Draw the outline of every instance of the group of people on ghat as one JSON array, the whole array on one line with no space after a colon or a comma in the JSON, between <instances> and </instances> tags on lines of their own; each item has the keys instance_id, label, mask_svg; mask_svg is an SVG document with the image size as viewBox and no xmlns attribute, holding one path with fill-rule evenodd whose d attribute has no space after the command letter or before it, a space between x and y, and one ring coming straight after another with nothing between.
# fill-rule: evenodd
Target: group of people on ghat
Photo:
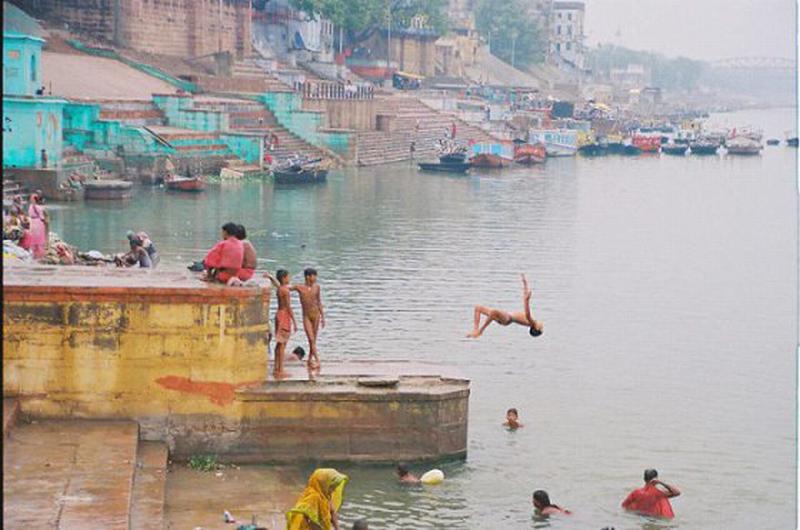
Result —
<instances>
[{"instance_id":1,"label":"group of people on ghat","mask_svg":"<svg viewBox=\"0 0 800 530\"><path fill-rule=\"evenodd\" d=\"M305 361L310 377L321 372L321 367L317 347L317 337L321 328L325 328L325 318L320 286L317 282L317 270L308 267L304 271L304 284L291 284L291 274L285 269L279 269L274 276L269 273L264 274L277 290L278 307L276 312L274 338L276 342L273 375L277 379L284 379L287 375L285 369L286 347L293 333L297 332L298 328L291 302L291 292L297 293L300 300L304 330L308 341L308 357ZM202 263L205 280L222 283L228 286L238 286L253 279L257 265L257 256L255 248L249 240L244 226L230 222L222 226L221 231L222 239L208 251ZM289 357L300 361L304 360L306 353L302 347L296 347Z\"/></svg>"},{"instance_id":2,"label":"group of people on ghat","mask_svg":"<svg viewBox=\"0 0 800 530\"><path fill-rule=\"evenodd\" d=\"M22 195L15 195L3 222L3 239L12 241L31 254L36 261L45 255L47 250L49 235L49 217L44 206L44 199L40 190L29 196L28 204L26 209Z\"/></svg>"}]
</instances>

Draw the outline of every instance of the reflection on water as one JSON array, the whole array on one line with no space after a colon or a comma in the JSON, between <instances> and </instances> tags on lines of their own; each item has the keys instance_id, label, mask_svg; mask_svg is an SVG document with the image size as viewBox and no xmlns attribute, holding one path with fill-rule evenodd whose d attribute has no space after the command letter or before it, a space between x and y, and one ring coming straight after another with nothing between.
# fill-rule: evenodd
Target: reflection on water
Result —
<instances>
[{"instance_id":1,"label":"reflection on water","mask_svg":"<svg viewBox=\"0 0 800 530\"><path fill-rule=\"evenodd\" d=\"M199 195L167 195L162 189L146 188L125 205L76 204L53 212L54 229L85 249L122 250L128 228L150 232L165 260L187 264L215 242L220 226L229 219L244 223L259 252L260 268L288 267L296 276L309 264L319 268L329 323L320 338L321 359L417 359L453 364L472 379L468 461L443 465L449 479L436 488L403 488L395 484L391 467L340 466L352 477L342 517L347 524L364 515L377 528L603 528L791 528L794 520L795 414L795 348L797 340L797 240L796 149L768 146L761 157L668 157L551 159L542 167L458 176L422 174L407 165L332 173L326 185L275 190L269 183L225 183ZM474 303L521 310L520 271L532 278L535 315L546 323L544 336L533 340L523 328L491 326L479 341L465 339ZM673 523L651 522L621 512L619 504L650 466L685 492L672 502L677 516ZM576 515L537 523L531 517L530 496L534 489L544 489ZM786 109L741 115L735 122L762 125L767 136L781 137L794 118ZM512 434L501 427L507 407L518 407L525 428ZM297 473L298 494L308 474Z\"/></svg>"}]
</instances>

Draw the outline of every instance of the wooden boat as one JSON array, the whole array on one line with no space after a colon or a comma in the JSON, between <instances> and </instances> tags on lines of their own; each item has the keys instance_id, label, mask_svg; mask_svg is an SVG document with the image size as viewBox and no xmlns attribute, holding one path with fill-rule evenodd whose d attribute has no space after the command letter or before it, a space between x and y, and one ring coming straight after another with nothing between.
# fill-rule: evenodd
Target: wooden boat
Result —
<instances>
[{"instance_id":1,"label":"wooden boat","mask_svg":"<svg viewBox=\"0 0 800 530\"><path fill-rule=\"evenodd\" d=\"M130 198L132 194L133 183L128 181L118 180L90 180L83 183L84 191L84 198L87 200L122 200Z\"/></svg>"},{"instance_id":2,"label":"wooden boat","mask_svg":"<svg viewBox=\"0 0 800 530\"><path fill-rule=\"evenodd\" d=\"M675 143L671 144L666 144L661 147L661 151L665 154L670 155L684 156L689 148L688 144L678 144Z\"/></svg>"},{"instance_id":3,"label":"wooden boat","mask_svg":"<svg viewBox=\"0 0 800 530\"><path fill-rule=\"evenodd\" d=\"M798 147L798 137L791 137L786 140L787 146L792 147Z\"/></svg>"},{"instance_id":4,"label":"wooden boat","mask_svg":"<svg viewBox=\"0 0 800 530\"><path fill-rule=\"evenodd\" d=\"M748 136L736 136L726 142L727 153L733 155L738 155L751 156L760 154L762 147L760 142Z\"/></svg>"},{"instance_id":5,"label":"wooden boat","mask_svg":"<svg viewBox=\"0 0 800 530\"><path fill-rule=\"evenodd\" d=\"M545 146L541 142L536 144L520 144L515 146L514 155L514 162L519 164L528 165L543 163L546 161L547 153Z\"/></svg>"},{"instance_id":6,"label":"wooden boat","mask_svg":"<svg viewBox=\"0 0 800 530\"><path fill-rule=\"evenodd\" d=\"M634 135L632 139L632 145L638 147L642 152L649 153L657 153L661 146L661 136L652 136Z\"/></svg>"},{"instance_id":7,"label":"wooden boat","mask_svg":"<svg viewBox=\"0 0 800 530\"><path fill-rule=\"evenodd\" d=\"M621 142L610 142L606 144L606 149L608 154L613 154L620 155L625 154L625 144Z\"/></svg>"},{"instance_id":8,"label":"wooden boat","mask_svg":"<svg viewBox=\"0 0 800 530\"><path fill-rule=\"evenodd\" d=\"M473 167L490 168L502 168L508 166L508 161L502 157L498 155L487 153L481 153L472 157L469 162Z\"/></svg>"},{"instance_id":9,"label":"wooden boat","mask_svg":"<svg viewBox=\"0 0 800 530\"><path fill-rule=\"evenodd\" d=\"M584 156L603 156L609 153L606 144L595 143L591 143L583 145L578 148L579 153Z\"/></svg>"},{"instance_id":10,"label":"wooden boat","mask_svg":"<svg viewBox=\"0 0 800 530\"><path fill-rule=\"evenodd\" d=\"M440 162L445 164L450 163L462 163L466 162L466 152L460 151L452 152L440 155L439 158Z\"/></svg>"},{"instance_id":11,"label":"wooden boat","mask_svg":"<svg viewBox=\"0 0 800 530\"><path fill-rule=\"evenodd\" d=\"M642 154L642 150L640 147L633 145L624 145L623 149L621 154L627 156L637 156Z\"/></svg>"},{"instance_id":12,"label":"wooden boat","mask_svg":"<svg viewBox=\"0 0 800 530\"><path fill-rule=\"evenodd\" d=\"M273 170L273 178L275 184L307 184L325 182L328 174L328 169L317 167L302 167L292 166L292 167Z\"/></svg>"},{"instance_id":13,"label":"wooden boat","mask_svg":"<svg viewBox=\"0 0 800 530\"><path fill-rule=\"evenodd\" d=\"M428 163L422 162L418 163L419 169L425 171L457 173L466 173L472 165L468 162L436 163Z\"/></svg>"},{"instance_id":14,"label":"wooden boat","mask_svg":"<svg viewBox=\"0 0 800 530\"><path fill-rule=\"evenodd\" d=\"M188 177L175 176L165 181L168 190L175 191L198 192L206 189L206 181L202 176Z\"/></svg>"},{"instance_id":15,"label":"wooden boat","mask_svg":"<svg viewBox=\"0 0 800 530\"><path fill-rule=\"evenodd\" d=\"M693 155L715 155L719 148L719 144L715 142L708 140L702 140L690 142L690 153Z\"/></svg>"},{"instance_id":16,"label":"wooden boat","mask_svg":"<svg viewBox=\"0 0 800 530\"><path fill-rule=\"evenodd\" d=\"M779 139L771 138L766 141L766 144L769 146L776 146L780 144L780 140Z\"/></svg>"}]
</instances>

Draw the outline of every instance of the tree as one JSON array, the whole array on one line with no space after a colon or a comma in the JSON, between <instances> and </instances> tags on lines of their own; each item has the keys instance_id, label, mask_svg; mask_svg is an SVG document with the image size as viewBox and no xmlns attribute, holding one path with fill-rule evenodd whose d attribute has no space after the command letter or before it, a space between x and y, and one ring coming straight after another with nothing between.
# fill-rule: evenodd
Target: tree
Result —
<instances>
[{"instance_id":1,"label":"tree","mask_svg":"<svg viewBox=\"0 0 800 530\"><path fill-rule=\"evenodd\" d=\"M512 63L516 66L534 64L540 62L544 59L545 46L541 29L535 15L530 9L530 2L525 0L505 0L501 2L494 0L479 0L476 10L476 26L478 30L489 42L491 53L508 63Z\"/></svg>"},{"instance_id":2,"label":"tree","mask_svg":"<svg viewBox=\"0 0 800 530\"><path fill-rule=\"evenodd\" d=\"M425 17L428 27L441 34L447 30L447 16L445 11L447 0L290 0L293 8L304 11L313 17L319 15L330 20L336 26L344 29L351 45L369 38L375 31L387 27L387 8L391 9L392 28L407 28L412 18L418 15Z\"/></svg>"}]
</instances>

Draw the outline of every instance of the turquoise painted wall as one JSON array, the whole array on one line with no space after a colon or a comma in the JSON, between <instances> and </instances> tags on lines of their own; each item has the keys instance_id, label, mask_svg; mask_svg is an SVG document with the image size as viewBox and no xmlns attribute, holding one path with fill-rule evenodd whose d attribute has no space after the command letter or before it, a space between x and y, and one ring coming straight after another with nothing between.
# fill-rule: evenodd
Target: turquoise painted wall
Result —
<instances>
[{"instance_id":1,"label":"turquoise painted wall","mask_svg":"<svg viewBox=\"0 0 800 530\"><path fill-rule=\"evenodd\" d=\"M33 96L42 83L41 64L41 51L44 43L43 39L27 35L11 33L3 33L3 94Z\"/></svg>"},{"instance_id":2,"label":"turquoise painted wall","mask_svg":"<svg viewBox=\"0 0 800 530\"><path fill-rule=\"evenodd\" d=\"M249 164L260 164L262 157L263 136L243 133L230 133L220 135L220 139L225 143L234 154Z\"/></svg>"},{"instance_id":3,"label":"turquoise painted wall","mask_svg":"<svg viewBox=\"0 0 800 530\"><path fill-rule=\"evenodd\" d=\"M89 149L115 152L119 145L123 146L125 152L129 154L145 154L171 153L175 151L161 145L148 133L143 128L126 126L117 121L100 119L100 106L96 104L82 103L67 103L63 111L64 119L64 136L66 141L80 150Z\"/></svg>"},{"instance_id":4,"label":"turquoise painted wall","mask_svg":"<svg viewBox=\"0 0 800 530\"><path fill-rule=\"evenodd\" d=\"M353 133L343 131L327 131L321 130L324 125L324 115L318 112L301 110L302 96L296 93L288 92L263 93L259 99L272 111L279 123L293 133L312 145L328 149L347 159L351 154L351 148L355 141Z\"/></svg>"},{"instance_id":5,"label":"turquoise painted wall","mask_svg":"<svg viewBox=\"0 0 800 530\"><path fill-rule=\"evenodd\" d=\"M222 132L228 130L229 119L227 114L219 111L194 108L194 99L188 96L156 95L152 97L154 104L164 113L170 126L206 132Z\"/></svg>"},{"instance_id":6,"label":"turquoise painted wall","mask_svg":"<svg viewBox=\"0 0 800 530\"><path fill-rule=\"evenodd\" d=\"M46 149L48 160L48 167L54 167L61 161L63 149L63 109L67 101L59 99L43 97L25 98L3 95L3 167L41 167L41 150Z\"/></svg>"}]
</instances>

